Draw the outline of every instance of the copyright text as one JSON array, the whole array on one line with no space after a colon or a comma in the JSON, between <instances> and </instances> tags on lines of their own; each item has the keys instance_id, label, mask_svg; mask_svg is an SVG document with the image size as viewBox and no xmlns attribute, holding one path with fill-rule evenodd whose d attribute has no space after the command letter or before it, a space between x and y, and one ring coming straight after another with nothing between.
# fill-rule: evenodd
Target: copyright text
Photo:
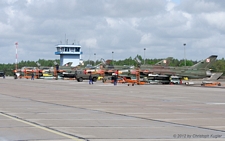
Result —
<instances>
[{"instance_id":1,"label":"copyright text","mask_svg":"<svg viewBox=\"0 0 225 141\"><path fill-rule=\"evenodd\" d=\"M211 134L175 134L174 133L173 138L221 138L222 136L223 135Z\"/></svg>"}]
</instances>

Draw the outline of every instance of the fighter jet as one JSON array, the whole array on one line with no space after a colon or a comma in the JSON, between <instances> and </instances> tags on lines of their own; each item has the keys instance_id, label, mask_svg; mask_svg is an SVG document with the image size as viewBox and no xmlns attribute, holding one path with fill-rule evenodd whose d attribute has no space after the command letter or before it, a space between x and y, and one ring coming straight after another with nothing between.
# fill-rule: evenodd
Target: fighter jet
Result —
<instances>
[{"instance_id":1,"label":"fighter jet","mask_svg":"<svg viewBox=\"0 0 225 141\"><path fill-rule=\"evenodd\" d=\"M152 66L159 67L165 67L169 66L170 62L173 58L174 57L169 57L160 61L153 65L145 65L141 64L141 62L136 56L135 60L137 65L135 68L134 66L131 68L123 69L119 70L119 74L124 75L131 74L132 71L134 75L135 73L136 75L136 70L140 70L138 71L143 75L145 75L149 73L149 68L154 67Z\"/></svg>"},{"instance_id":2,"label":"fighter jet","mask_svg":"<svg viewBox=\"0 0 225 141\"><path fill-rule=\"evenodd\" d=\"M180 77L181 78L186 78L193 79L209 77L212 75L211 70L208 68L216 61L217 55L212 55L207 58L190 67L176 67L166 66L154 65L146 67L143 67L140 65L135 69L130 70L130 74L136 74L138 71L142 75L148 76L148 74L154 74L171 76L175 75Z\"/></svg>"}]
</instances>

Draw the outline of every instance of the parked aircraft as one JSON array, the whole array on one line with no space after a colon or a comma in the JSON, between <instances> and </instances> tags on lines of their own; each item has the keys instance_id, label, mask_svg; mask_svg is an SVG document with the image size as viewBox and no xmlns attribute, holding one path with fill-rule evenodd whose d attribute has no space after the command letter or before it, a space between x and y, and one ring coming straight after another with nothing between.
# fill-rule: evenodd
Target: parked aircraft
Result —
<instances>
[{"instance_id":1,"label":"parked aircraft","mask_svg":"<svg viewBox=\"0 0 225 141\"><path fill-rule=\"evenodd\" d=\"M136 71L139 70L139 72L143 75L145 75L149 73L149 68L154 67L152 66L159 67L164 67L169 66L170 62L173 58L172 57L168 57L168 58L162 60L158 62L154 65L142 65L140 60L137 58L135 58L137 65L137 66L135 69L134 67L129 69L125 69L119 70L119 74L123 75L132 74L136 74Z\"/></svg>"},{"instance_id":2,"label":"parked aircraft","mask_svg":"<svg viewBox=\"0 0 225 141\"><path fill-rule=\"evenodd\" d=\"M205 59L190 67L174 67L166 66L154 65L146 67L142 67L141 65L135 69L130 70L130 74L133 75L134 75L138 72L140 72L140 75L148 76L148 74L154 74L171 76L174 75L178 76L181 78L185 78L185 77L190 79L201 78L210 77L212 74L210 69L208 68L216 61L217 55L211 55L211 56Z\"/></svg>"},{"instance_id":3,"label":"parked aircraft","mask_svg":"<svg viewBox=\"0 0 225 141\"><path fill-rule=\"evenodd\" d=\"M207 58L190 67L179 67L161 66L155 66L149 67L148 71L143 72L143 73L148 74L161 74L170 76L175 75L179 76L181 78L196 79L208 77L211 77L212 75L210 68L215 61L216 61L217 55L212 55ZM143 68L140 68L140 70L143 70Z\"/></svg>"},{"instance_id":4,"label":"parked aircraft","mask_svg":"<svg viewBox=\"0 0 225 141\"><path fill-rule=\"evenodd\" d=\"M107 76L112 75L112 74L117 72L118 73L117 71L124 70L129 70L134 68L134 66L125 65L123 66L110 65L111 60L108 60L106 61L102 58L100 63L95 66L91 66L87 65L84 69L83 66L81 69L80 65L75 67L71 67L71 63L70 62L63 66L58 66L58 65L56 62L54 68L52 67L40 67L40 65L39 64L39 69L41 69L43 74L43 76L54 76L57 71L58 76L69 78L75 78L76 71L84 71L84 74L92 72L94 74L98 74L101 76ZM168 64L169 61L167 60L163 60L159 62L155 65L163 65ZM171 57L170 58L171 60Z\"/></svg>"}]
</instances>

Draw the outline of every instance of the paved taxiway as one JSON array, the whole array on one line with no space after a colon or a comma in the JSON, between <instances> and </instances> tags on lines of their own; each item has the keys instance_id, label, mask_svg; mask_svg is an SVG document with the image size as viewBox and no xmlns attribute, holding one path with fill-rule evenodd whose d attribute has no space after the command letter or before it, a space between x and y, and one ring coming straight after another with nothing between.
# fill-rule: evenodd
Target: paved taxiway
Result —
<instances>
[{"instance_id":1,"label":"paved taxiway","mask_svg":"<svg viewBox=\"0 0 225 141\"><path fill-rule=\"evenodd\" d=\"M32 141L36 140L41 141L84 141L86 140L93 141L173 141L187 140L195 141L200 141L225 140L225 88L212 88L172 85L152 85L130 86L123 84L118 84L118 86L97 82L93 85L88 85L88 82L78 82L70 80L29 80L23 79L15 80L11 78L0 79L0 141L4 141L27 140Z\"/></svg>"}]
</instances>

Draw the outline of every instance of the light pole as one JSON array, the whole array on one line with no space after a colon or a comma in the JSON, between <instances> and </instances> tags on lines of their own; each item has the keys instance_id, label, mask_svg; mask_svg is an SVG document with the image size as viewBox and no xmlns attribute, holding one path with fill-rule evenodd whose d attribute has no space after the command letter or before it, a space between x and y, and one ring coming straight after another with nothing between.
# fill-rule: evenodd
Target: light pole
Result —
<instances>
[{"instance_id":1,"label":"light pole","mask_svg":"<svg viewBox=\"0 0 225 141\"><path fill-rule=\"evenodd\" d=\"M182 44L184 45L184 64L186 67L186 56L185 49L186 43Z\"/></svg>"},{"instance_id":2,"label":"light pole","mask_svg":"<svg viewBox=\"0 0 225 141\"><path fill-rule=\"evenodd\" d=\"M144 48L144 66L145 64L145 52L146 48Z\"/></svg>"},{"instance_id":3,"label":"light pole","mask_svg":"<svg viewBox=\"0 0 225 141\"><path fill-rule=\"evenodd\" d=\"M94 65L96 65L96 53L94 53L95 59Z\"/></svg>"},{"instance_id":4,"label":"light pole","mask_svg":"<svg viewBox=\"0 0 225 141\"><path fill-rule=\"evenodd\" d=\"M114 52L112 50L112 66L113 64L113 54Z\"/></svg>"}]
</instances>

